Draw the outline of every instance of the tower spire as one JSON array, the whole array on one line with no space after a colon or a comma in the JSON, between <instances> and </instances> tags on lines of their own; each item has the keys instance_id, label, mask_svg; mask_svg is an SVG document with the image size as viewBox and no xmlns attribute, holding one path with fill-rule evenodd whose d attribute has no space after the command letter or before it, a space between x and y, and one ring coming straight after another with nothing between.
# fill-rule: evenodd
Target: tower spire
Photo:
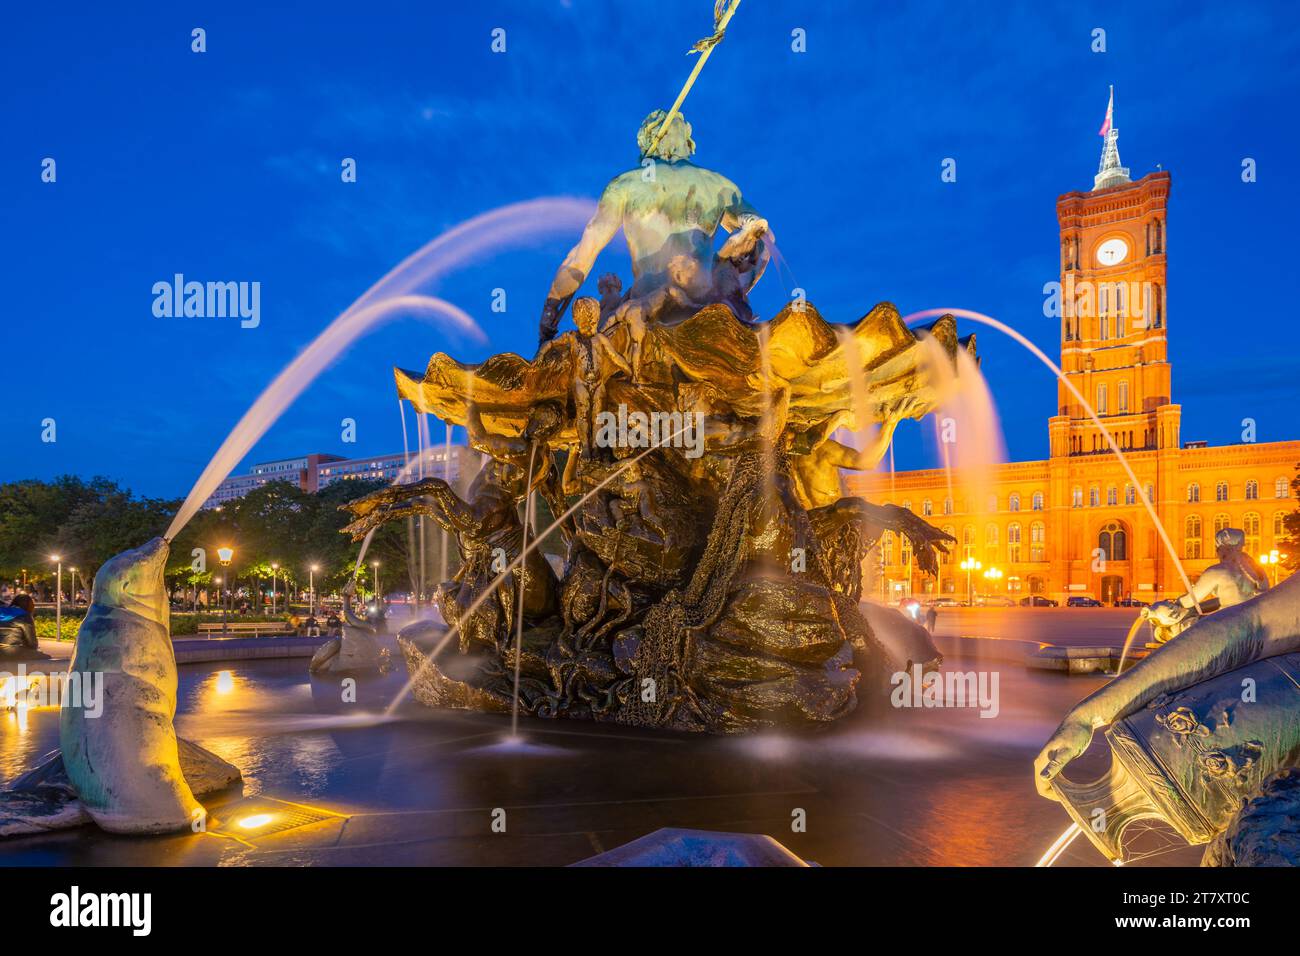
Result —
<instances>
[{"instance_id":1,"label":"tower spire","mask_svg":"<svg viewBox=\"0 0 1300 956\"><path fill-rule=\"evenodd\" d=\"M1130 182L1129 169L1122 166L1118 149L1118 131L1113 122L1113 111L1114 101L1113 86L1112 84L1105 119L1098 134L1105 138L1098 171L1094 179L1094 191Z\"/></svg>"}]
</instances>

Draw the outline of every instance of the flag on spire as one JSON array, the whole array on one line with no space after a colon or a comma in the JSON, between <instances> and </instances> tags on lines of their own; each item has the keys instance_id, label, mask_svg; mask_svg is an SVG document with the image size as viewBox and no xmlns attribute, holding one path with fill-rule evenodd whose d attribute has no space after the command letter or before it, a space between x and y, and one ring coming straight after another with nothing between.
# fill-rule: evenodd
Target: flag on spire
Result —
<instances>
[{"instance_id":1,"label":"flag on spire","mask_svg":"<svg viewBox=\"0 0 1300 956\"><path fill-rule=\"evenodd\" d=\"M1113 116L1113 84L1110 88L1110 96L1104 121L1099 131L1099 136L1106 137L1112 128Z\"/></svg>"}]
</instances>

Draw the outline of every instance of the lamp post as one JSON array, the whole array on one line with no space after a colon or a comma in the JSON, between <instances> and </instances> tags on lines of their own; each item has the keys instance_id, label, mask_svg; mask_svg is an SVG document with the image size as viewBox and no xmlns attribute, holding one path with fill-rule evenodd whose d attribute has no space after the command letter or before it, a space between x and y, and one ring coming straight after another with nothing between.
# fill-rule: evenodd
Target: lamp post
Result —
<instances>
[{"instance_id":1,"label":"lamp post","mask_svg":"<svg viewBox=\"0 0 1300 956\"><path fill-rule=\"evenodd\" d=\"M62 569L61 562L61 555L50 555L50 560L56 563L56 639L61 639L62 634L61 625L61 573Z\"/></svg>"},{"instance_id":2,"label":"lamp post","mask_svg":"<svg viewBox=\"0 0 1300 956\"><path fill-rule=\"evenodd\" d=\"M1004 574L1002 570L995 567L990 567L984 571L983 576L990 584L996 590L997 582L1003 578Z\"/></svg>"},{"instance_id":3,"label":"lamp post","mask_svg":"<svg viewBox=\"0 0 1300 956\"><path fill-rule=\"evenodd\" d=\"M314 574L318 570L318 566L314 564L309 567L309 616L314 618L315 608Z\"/></svg>"},{"instance_id":4,"label":"lamp post","mask_svg":"<svg viewBox=\"0 0 1300 956\"><path fill-rule=\"evenodd\" d=\"M221 566L228 569L231 563L233 556L233 549L227 546L218 548L218 556ZM219 589L219 597L223 598L222 602L223 618L223 635L228 633L228 601L224 599L222 592L223 589Z\"/></svg>"},{"instance_id":5,"label":"lamp post","mask_svg":"<svg viewBox=\"0 0 1300 956\"><path fill-rule=\"evenodd\" d=\"M975 570L980 570L982 566L980 562L972 557L968 557L961 562L959 567L967 573L968 589L968 606L973 606L973 589L972 576Z\"/></svg>"},{"instance_id":6,"label":"lamp post","mask_svg":"<svg viewBox=\"0 0 1300 956\"><path fill-rule=\"evenodd\" d=\"M70 600L72 600L74 607L76 606L76 574L77 570L75 566L70 566L71 581L70 588Z\"/></svg>"},{"instance_id":7,"label":"lamp post","mask_svg":"<svg viewBox=\"0 0 1300 956\"><path fill-rule=\"evenodd\" d=\"M372 561L372 567L374 570L375 581L374 582L374 596L377 607L380 601L379 568L380 564L379 560Z\"/></svg>"},{"instance_id":8,"label":"lamp post","mask_svg":"<svg viewBox=\"0 0 1300 956\"><path fill-rule=\"evenodd\" d=\"M1271 586L1276 586L1278 582L1278 567L1279 563L1287 558L1287 555L1279 553L1277 549L1273 549L1268 552L1259 556L1259 563L1270 569Z\"/></svg>"},{"instance_id":9,"label":"lamp post","mask_svg":"<svg viewBox=\"0 0 1300 956\"><path fill-rule=\"evenodd\" d=\"M277 601L277 576L279 567L278 563L272 563L271 567L273 572L272 579L272 616L276 615Z\"/></svg>"}]
</instances>

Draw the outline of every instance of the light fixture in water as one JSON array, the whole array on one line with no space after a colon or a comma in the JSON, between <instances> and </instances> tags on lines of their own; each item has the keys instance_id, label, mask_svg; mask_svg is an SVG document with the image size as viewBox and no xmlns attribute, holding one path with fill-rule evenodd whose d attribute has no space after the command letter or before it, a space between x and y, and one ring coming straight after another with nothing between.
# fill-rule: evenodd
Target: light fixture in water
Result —
<instances>
[{"instance_id":1,"label":"light fixture in water","mask_svg":"<svg viewBox=\"0 0 1300 956\"><path fill-rule=\"evenodd\" d=\"M223 694L230 693L234 688L233 672L229 670L222 670L217 673L216 688L217 692Z\"/></svg>"},{"instance_id":2,"label":"light fixture in water","mask_svg":"<svg viewBox=\"0 0 1300 956\"><path fill-rule=\"evenodd\" d=\"M247 830L257 829L265 826L271 822L275 817L271 814L263 813L261 814L256 814L245 817L238 821L240 827Z\"/></svg>"}]
</instances>

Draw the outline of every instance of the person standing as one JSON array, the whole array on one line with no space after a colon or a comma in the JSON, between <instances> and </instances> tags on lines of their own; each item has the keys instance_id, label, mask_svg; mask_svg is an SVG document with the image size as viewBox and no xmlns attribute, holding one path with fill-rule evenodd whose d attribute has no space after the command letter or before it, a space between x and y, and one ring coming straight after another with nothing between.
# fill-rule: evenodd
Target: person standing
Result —
<instances>
[{"instance_id":1,"label":"person standing","mask_svg":"<svg viewBox=\"0 0 1300 956\"><path fill-rule=\"evenodd\" d=\"M926 615L926 628L932 635L935 631L937 619L937 609L933 603L927 608Z\"/></svg>"}]
</instances>

